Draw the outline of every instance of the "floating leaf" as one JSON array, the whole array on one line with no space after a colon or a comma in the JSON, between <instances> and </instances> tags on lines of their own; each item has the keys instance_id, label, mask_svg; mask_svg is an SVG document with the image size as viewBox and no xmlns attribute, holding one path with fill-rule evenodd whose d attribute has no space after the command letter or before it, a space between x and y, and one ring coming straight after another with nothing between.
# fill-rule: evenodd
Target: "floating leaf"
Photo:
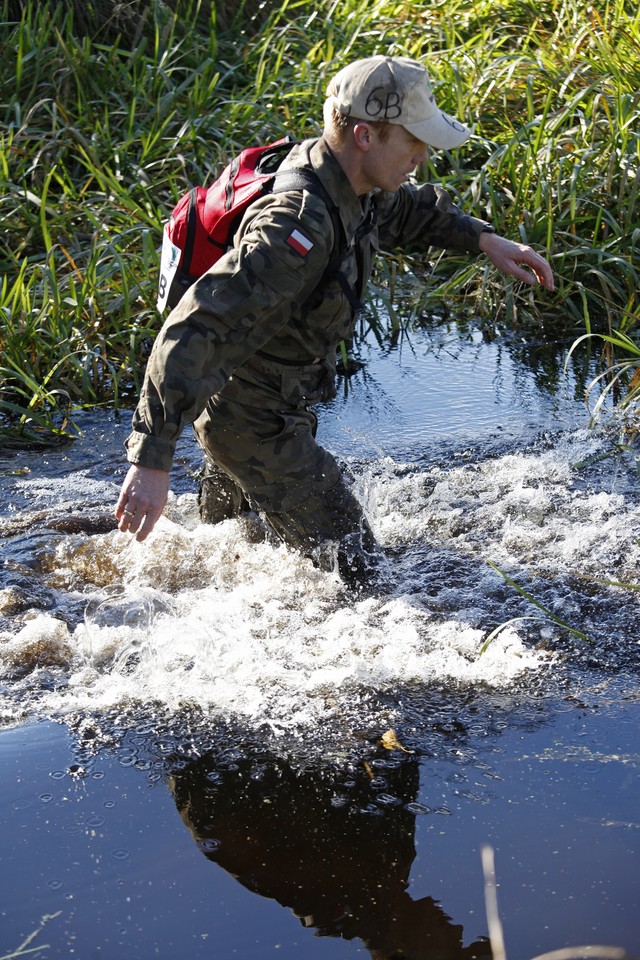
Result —
<instances>
[{"instance_id":1,"label":"floating leaf","mask_svg":"<svg viewBox=\"0 0 640 960\"><path fill-rule=\"evenodd\" d=\"M389 750L397 749L410 754L416 752L406 748L399 740L394 730L390 729L381 736L380 745Z\"/></svg>"}]
</instances>

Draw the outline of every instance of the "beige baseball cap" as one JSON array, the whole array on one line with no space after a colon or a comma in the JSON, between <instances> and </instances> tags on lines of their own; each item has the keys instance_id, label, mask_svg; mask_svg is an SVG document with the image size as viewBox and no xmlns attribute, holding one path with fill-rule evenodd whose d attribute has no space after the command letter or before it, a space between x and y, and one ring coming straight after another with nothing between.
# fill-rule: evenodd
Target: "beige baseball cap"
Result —
<instances>
[{"instance_id":1,"label":"beige baseball cap","mask_svg":"<svg viewBox=\"0 0 640 960\"><path fill-rule=\"evenodd\" d=\"M378 55L355 61L342 69L330 82L327 92L327 99L341 114L361 120L380 121L401 125L419 140L437 149L449 149L459 146L469 138L471 131L467 126L438 109L426 69L418 62L409 58Z\"/></svg>"}]
</instances>

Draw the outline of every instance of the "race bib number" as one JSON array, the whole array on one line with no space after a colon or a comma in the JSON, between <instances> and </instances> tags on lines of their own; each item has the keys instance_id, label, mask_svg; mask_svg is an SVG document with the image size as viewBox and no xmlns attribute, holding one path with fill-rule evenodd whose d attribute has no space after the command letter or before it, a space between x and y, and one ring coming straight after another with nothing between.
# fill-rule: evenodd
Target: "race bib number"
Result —
<instances>
[{"instance_id":1,"label":"race bib number","mask_svg":"<svg viewBox=\"0 0 640 960\"><path fill-rule=\"evenodd\" d=\"M163 235L163 241L161 255L157 304L157 308L161 313L165 309L169 292L181 255L181 250L169 239L167 228L165 224Z\"/></svg>"}]
</instances>

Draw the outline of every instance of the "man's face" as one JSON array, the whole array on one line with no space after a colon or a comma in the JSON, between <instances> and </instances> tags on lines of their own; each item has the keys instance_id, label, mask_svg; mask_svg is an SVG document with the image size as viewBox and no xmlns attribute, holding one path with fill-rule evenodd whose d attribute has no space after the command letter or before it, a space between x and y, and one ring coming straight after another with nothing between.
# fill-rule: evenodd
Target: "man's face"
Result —
<instances>
[{"instance_id":1,"label":"man's face","mask_svg":"<svg viewBox=\"0 0 640 960\"><path fill-rule=\"evenodd\" d=\"M369 126L370 148L364 159L363 171L370 182L369 190L377 188L387 191L394 192L406 181L417 166L428 159L428 146L423 142L418 140L403 127L398 125L389 125L387 141L380 141L380 132L373 125Z\"/></svg>"}]
</instances>

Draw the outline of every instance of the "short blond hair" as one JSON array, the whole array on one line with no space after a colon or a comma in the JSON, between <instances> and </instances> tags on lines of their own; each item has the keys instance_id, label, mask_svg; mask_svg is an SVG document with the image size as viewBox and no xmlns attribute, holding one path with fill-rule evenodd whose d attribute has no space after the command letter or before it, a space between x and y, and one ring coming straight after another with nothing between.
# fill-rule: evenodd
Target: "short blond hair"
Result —
<instances>
[{"instance_id":1,"label":"short blond hair","mask_svg":"<svg viewBox=\"0 0 640 960\"><path fill-rule=\"evenodd\" d=\"M340 112L329 97L325 102L323 111L325 131L338 145L344 145L348 130L353 128L357 122L365 122L379 132L379 140L384 143L389 137L391 125L384 121L364 121L354 117L350 117Z\"/></svg>"}]
</instances>

